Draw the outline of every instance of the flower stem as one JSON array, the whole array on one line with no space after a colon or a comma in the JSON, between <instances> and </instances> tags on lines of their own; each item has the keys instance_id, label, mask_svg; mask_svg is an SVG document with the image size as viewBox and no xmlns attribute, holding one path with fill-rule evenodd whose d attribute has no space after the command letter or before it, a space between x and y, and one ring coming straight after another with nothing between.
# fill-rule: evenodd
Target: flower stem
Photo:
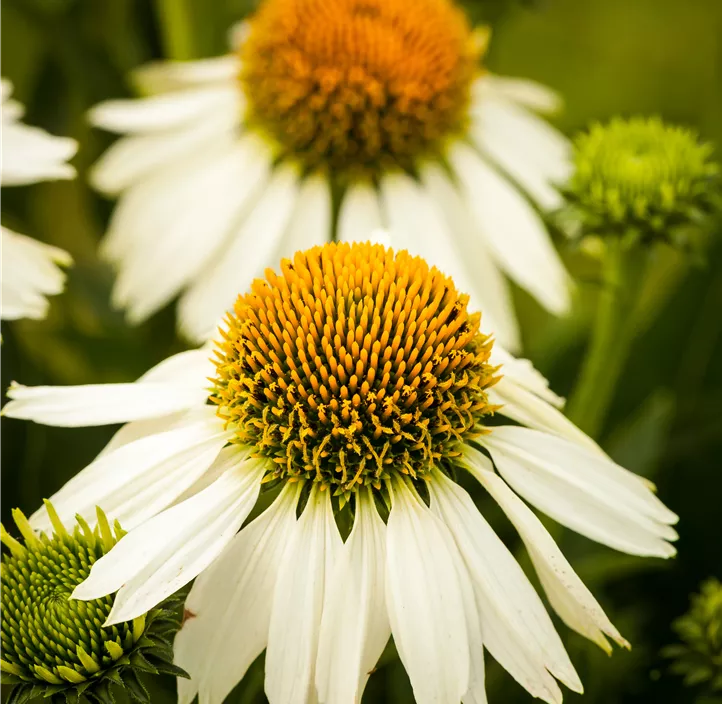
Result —
<instances>
[{"instance_id":1,"label":"flower stem","mask_svg":"<svg viewBox=\"0 0 722 704\"><path fill-rule=\"evenodd\" d=\"M602 428L634 336L633 327L629 323L632 318L631 311L634 296L629 258L631 253L624 249L620 241L610 238L606 252L603 271L604 285L600 293L591 340L579 379L570 398L567 408L568 417L592 437L597 437Z\"/></svg>"},{"instance_id":2,"label":"flower stem","mask_svg":"<svg viewBox=\"0 0 722 704\"><path fill-rule=\"evenodd\" d=\"M194 23L190 0L156 0L156 9L161 30L164 50L166 58L174 60L186 60L198 57L194 34Z\"/></svg>"}]
</instances>

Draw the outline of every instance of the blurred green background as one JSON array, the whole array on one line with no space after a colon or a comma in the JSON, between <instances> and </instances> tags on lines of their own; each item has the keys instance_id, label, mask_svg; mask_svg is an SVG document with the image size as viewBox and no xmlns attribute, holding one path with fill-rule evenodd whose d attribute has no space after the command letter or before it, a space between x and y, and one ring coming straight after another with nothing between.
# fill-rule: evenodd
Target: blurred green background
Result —
<instances>
[{"instance_id":1,"label":"blurred green background","mask_svg":"<svg viewBox=\"0 0 722 704\"><path fill-rule=\"evenodd\" d=\"M2 75L14 81L17 98L27 104L27 122L79 140L79 180L3 190L3 224L69 250L75 259L65 294L54 299L47 321L3 324L2 387L14 379L27 384L73 384L131 380L184 345L174 334L173 309L167 309L139 328L129 328L108 303L112 274L94 254L112 205L92 193L83 177L111 138L88 127L83 114L98 100L131 94L126 72L144 61L165 56L209 56L224 52L226 29L253 8L246 0L2 0ZM689 267L660 251L660 281L651 294L650 317L641 324L601 440L610 454L628 467L655 480L662 498L681 516L678 558L667 563L622 556L568 532L558 532L561 547L634 648L608 658L592 644L559 627L587 689L584 700L590 704L713 702L699 691L684 688L658 652L675 638L669 623L687 610L689 595L707 575L722 576L722 236L720 225L705 266ZM527 3L498 0L466 0L470 14L495 26L488 63L496 73L534 78L560 90L567 105L557 124L569 134L595 120L618 114L654 114L696 128L703 137L722 145L722 2L718 0L551 0ZM2 517L6 525L14 505L29 513L95 456L115 429L54 429L2 418ZM516 291L525 335L525 351L562 395L571 391L582 357L599 280L593 263L560 245L579 286L574 316L553 320L525 295ZM393 653L388 653L371 679L364 702L413 702L407 677ZM491 704L526 702L531 698L490 661L487 686ZM261 664L257 663L228 701L238 703L264 702ZM478 500L503 538L519 552L517 537L481 495ZM153 704L175 701L173 681L153 681ZM190 18L191 34L183 33L182 17ZM580 697L566 692L567 702Z\"/></svg>"}]
</instances>

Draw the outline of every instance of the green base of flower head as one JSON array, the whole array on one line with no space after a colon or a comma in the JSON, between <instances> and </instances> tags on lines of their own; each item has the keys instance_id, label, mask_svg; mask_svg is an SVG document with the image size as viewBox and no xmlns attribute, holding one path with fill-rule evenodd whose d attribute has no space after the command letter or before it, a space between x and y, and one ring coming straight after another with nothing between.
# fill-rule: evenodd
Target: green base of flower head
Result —
<instances>
[{"instance_id":1,"label":"green base of flower head","mask_svg":"<svg viewBox=\"0 0 722 704\"><path fill-rule=\"evenodd\" d=\"M107 627L103 627L112 607L113 595L87 602L69 598L75 587L87 578L94 563L110 550L124 534L117 521L112 530L103 512L98 509L98 525L93 531L79 515L72 534L65 528L50 503L45 503L55 531L52 536L35 533L21 511L15 510L12 514L25 543L16 540L2 527L2 542L10 551L2 556L2 657L0 667L3 683L13 685L6 704L21 704L37 697L51 698L52 702L113 704L113 686L124 688L132 701L150 702L149 694L139 678L140 673L188 676L173 664L171 637L180 626L177 597L172 597L156 608L132 621Z\"/></svg>"},{"instance_id":2,"label":"green base of flower head","mask_svg":"<svg viewBox=\"0 0 722 704\"><path fill-rule=\"evenodd\" d=\"M711 160L713 149L709 143L700 143L695 133L685 128L667 125L658 118L614 119L606 125L596 124L576 138L574 148L574 174L563 191L568 205L561 214L562 226L576 236L619 236L631 245L640 242L663 241L684 249L699 249L703 243L711 214L720 209L722 203L718 165Z\"/></svg>"}]
</instances>

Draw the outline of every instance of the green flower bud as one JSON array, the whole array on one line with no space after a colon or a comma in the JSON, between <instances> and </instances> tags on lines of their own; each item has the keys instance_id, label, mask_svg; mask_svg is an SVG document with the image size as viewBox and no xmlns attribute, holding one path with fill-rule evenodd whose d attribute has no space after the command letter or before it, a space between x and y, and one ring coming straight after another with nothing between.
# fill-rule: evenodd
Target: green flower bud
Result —
<instances>
[{"instance_id":1,"label":"green flower bud","mask_svg":"<svg viewBox=\"0 0 722 704\"><path fill-rule=\"evenodd\" d=\"M690 611L674 622L673 627L682 643L666 647L662 653L675 661L672 666L672 671L684 677L685 684L689 686L706 684L712 692L722 691L722 584L716 579L710 579L702 584L700 593L692 595Z\"/></svg>"},{"instance_id":2,"label":"green flower bud","mask_svg":"<svg viewBox=\"0 0 722 704\"><path fill-rule=\"evenodd\" d=\"M52 701L77 703L87 701L112 704L111 684L124 687L133 701L150 702L147 691L137 675L142 672L188 676L173 664L170 638L181 624L174 609L178 601L173 597L154 609L130 622L103 627L113 605L113 595L87 602L70 598L75 587L87 578L94 563L114 546L124 534L117 521L112 529L102 511L97 509L98 525L94 531L79 515L72 534L65 528L50 503L45 502L55 530L53 535L36 534L21 511L13 510L13 517L24 541L16 540L1 526L1 540L8 550L2 557L2 616L0 669L3 683L14 685L7 704L20 704L38 696L51 697Z\"/></svg>"},{"instance_id":3,"label":"green flower bud","mask_svg":"<svg viewBox=\"0 0 722 704\"><path fill-rule=\"evenodd\" d=\"M576 138L574 146L574 173L565 189L565 196L569 205L562 215L561 221L576 235L620 236L629 244L661 240L686 249L695 246L709 216L720 207L720 183L718 165L711 160L713 148L709 143L699 143L696 133L684 128L665 124L658 118L614 119L607 124L596 124Z\"/></svg>"}]
</instances>

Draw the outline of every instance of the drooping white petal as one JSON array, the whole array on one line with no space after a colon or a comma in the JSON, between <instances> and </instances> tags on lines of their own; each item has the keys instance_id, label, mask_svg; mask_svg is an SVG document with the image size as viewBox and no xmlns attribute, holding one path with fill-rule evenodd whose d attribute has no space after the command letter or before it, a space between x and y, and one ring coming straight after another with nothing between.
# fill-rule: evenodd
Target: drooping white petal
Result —
<instances>
[{"instance_id":1,"label":"drooping white petal","mask_svg":"<svg viewBox=\"0 0 722 704\"><path fill-rule=\"evenodd\" d=\"M172 165L183 165L183 159L194 153L205 153L219 143L228 145L236 138L240 116L237 111L229 110L205 118L200 122L160 133L140 134L121 138L108 149L93 166L89 178L94 188L108 195L116 195L143 179L151 177L154 172Z\"/></svg>"},{"instance_id":2,"label":"drooping white petal","mask_svg":"<svg viewBox=\"0 0 722 704\"><path fill-rule=\"evenodd\" d=\"M271 704L304 704L315 701L315 667L324 596L331 577L333 566L343 544L335 522L329 492L313 487L304 511L295 525L283 556L274 591L266 657L265 692Z\"/></svg>"},{"instance_id":3,"label":"drooping white petal","mask_svg":"<svg viewBox=\"0 0 722 704\"><path fill-rule=\"evenodd\" d=\"M65 162L76 153L78 146L76 140L52 135L39 128L26 125L22 123L3 121L2 139L2 159L0 165L0 182L3 186L24 185L46 180L67 179L75 178L76 173L75 168Z\"/></svg>"},{"instance_id":4,"label":"drooping white petal","mask_svg":"<svg viewBox=\"0 0 722 704\"><path fill-rule=\"evenodd\" d=\"M118 590L113 607L105 625L110 625L132 619L146 612L199 574L216 558L238 530L255 504L266 467L265 462L248 459L248 450L231 446L223 452L222 461L227 464L227 470L208 488L191 498L164 511L124 536L113 549L94 564L89 577L74 590L72 598L91 600Z\"/></svg>"},{"instance_id":5,"label":"drooping white petal","mask_svg":"<svg viewBox=\"0 0 722 704\"><path fill-rule=\"evenodd\" d=\"M563 438L543 432L521 427L499 426L480 441L489 449L498 471L515 491L534 505L564 525L592 539L624 552L648 556L671 557L676 551L665 541L677 539L676 532L669 526L678 519L638 478L600 454Z\"/></svg>"},{"instance_id":6,"label":"drooping white petal","mask_svg":"<svg viewBox=\"0 0 722 704\"><path fill-rule=\"evenodd\" d=\"M471 107L472 119L484 125L493 123L497 131L512 135L519 148L554 182L564 184L571 174L572 164L571 160L572 148L570 141L560 132L543 119L531 112L521 105L495 92L490 94L488 90L486 95L474 101Z\"/></svg>"},{"instance_id":7,"label":"drooping white petal","mask_svg":"<svg viewBox=\"0 0 722 704\"><path fill-rule=\"evenodd\" d=\"M453 543L444 524L402 483L398 482L394 488L393 503L387 527L386 597L392 631L399 654L411 681L415 699L420 704L455 704L467 692L469 683L469 646L462 589L459 583Z\"/></svg>"},{"instance_id":8,"label":"drooping white petal","mask_svg":"<svg viewBox=\"0 0 722 704\"><path fill-rule=\"evenodd\" d=\"M199 388L197 384L187 383L125 383L67 386L48 386L28 387L13 382L6 393L11 400L3 409L2 414L8 417L30 420L43 424L65 427L96 426L152 418L192 407L199 403Z\"/></svg>"},{"instance_id":9,"label":"drooping white petal","mask_svg":"<svg viewBox=\"0 0 722 704\"><path fill-rule=\"evenodd\" d=\"M60 267L72 265L72 259L68 253L61 249L40 242L2 227L0 231L0 245L2 249L2 275L0 283L0 298L1 304L0 317L9 321L21 318L40 319L45 317L49 304L46 297L60 293L63 289L66 275Z\"/></svg>"},{"instance_id":10,"label":"drooping white petal","mask_svg":"<svg viewBox=\"0 0 722 704\"><path fill-rule=\"evenodd\" d=\"M542 209L552 210L561 206L563 201L557 187L564 185L572 172L572 148L568 140L544 122L488 86L485 91L479 91L472 108L472 119L469 132L473 141L482 152L489 156L529 194Z\"/></svg>"},{"instance_id":11,"label":"drooping white petal","mask_svg":"<svg viewBox=\"0 0 722 704\"><path fill-rule=\"evenodd\" d=\"M96 459L113 452L120 447L136 440L170 430L188 421L188 411L179 411L171 414L145 420L134 421L124 424L113 436L100 452Z\"/></svg>"},{"instance_id":12,"label":"drooping white petal","mask_svg":"<svg viewBox=\"0 0 722 704\"><path fill-rule=\"evenodd\" d=\"M188 350L170 356L153 367L136 380L142 383L152 382L169 383L195 383L200 388L205 388L209 385L208 378L215 375L215 366L212 359L212 345L206 345L200 349ZM201 395L199 402L205 397Z\"/></svg>"},{"instance_id":13,"label":"drooping white petal","mask_svg":"<svg viewBox=\"0 0 722 704\"><path fill-rule=\"evenodd\" d=\"M544 164L535 163L507 130L506 126L492 119L491 115L483 113L470 127L470 135L477 148L499 166L508 175L544 210L555 210L563 205L563 198L547 172ZM558 165L555 170L559 170Z\"/></svg>"},{"instance_id":14,"label":"drooping white petal","mask_svg":"<svg viewBox=\"0 0 722 704\"><path fill-rule=\"evenodd\" d=\"M209 85L210 84L236 82L241 68L240 61L236 53L228 55L192 61L159 61L146 64L134 70L132 75L135 83L146 93L160 93Z\"/></svg>"},{"instance_id":15,"label":"drooping white petal","mask_svg":"<svg viewBox=\"0 0 722 704\"><path fill-rule=\"evenodd\" d=\"M299 191L299 178L296 168L288 164L275 169L267 186L238 230L227 247L210 263L181 299L179 306L179 326L190 339L203 340L208 337L223 314L233 306L238 295L246 290L254 278L262 274L265 268L276 263L278 248L296 203Z\"/></svg>"},{"instance_id":16,"label":"drooping white petal","mask_svg":"<svg viewBox=\"0 0 722 704\"><path fill-rule=\"evenodd\" d=\"M128 308L128 318L133 323L141 322L165 304L198 276L205 266L219 256L223 244L232 233L234 227L254 189L239 187L249 176L248 167L259 159L259 143L256 137L248 137L206 156L203 162L174 178L150 210L138 213L138 227L143 229L149 239L140 243L138 231L132 235L139 244L126 252L118 263L120 268L113 294L114 305Z\"/></svg>"},{"instance_id":17,"label":"drooping white petal","mask_svg":"<svg viewBox=\"0 0 722 704\"><path fill-rule=\"evenodd\" d=\"M484 644L498 662L532 695L556 704L562 700L561 692L552 675L576 691L581 691L581 684L549 617L541 601L513 556L482 516L467 493L460 487L440 473L436 473L429 485L432 501L432 509L440 516L451 532L471 577L479 609Z\"/></svg>"},{"instance_id":18,"label":"drooping white petal","mask_svg":"<svg viewBox=\"0 0 722 704\"><path fill-rule=\"evenodd\" d=\"M563 413L546 401L514 381L512 377L504 377L488 391L489 403L502 405L498 412L528 427L549 432L566 438L574 442L578 442L592 451L605 455L595 442L566 417Z\"/></svg>"},{"instance_id":19,"label":"drooping white petal","mask_svg":"<svg viewBox=\"0 0 722 704\"><path fill-rule=\"evenodd\" d=\"M218 112L238 112L239 104L242 99L241 91L235 85L220 85L162 94L144 98L132 99L118 99L105 101L93 107L88 114L90 122L95 126L109 131L121 133L148 133L169 130L205 119Z\"/></svg>"},{"instance_id":20,"label":"drooping white petal","mask_svg":"<svg viewBox=\"0 0 722 704\"><path fill-rule=\"evenodd\" d=\"M505 377L510 379L517 385L531 392L556 408L563 408L565 400L554 393L549 387L549 382L533 365L530 360L512 356L500 344L495 344L492 349L490 363L496 366L501 365L501 372Z\"/></svg>"},{"instance_id":21,"label":"drooping white petal","mask_svg":"<svg viewBox=\"0 0 722 704\"><path fill-rule=\"evenodd\" d=\"M491 74L486 74L474 84L472 90L475 98L484 97L488 95L497 95L513 102L540 113L548 113L552 114L560 110L563 102L561 96L555 91L547 86L525 78L499 76Z\"/></svg>"},{"instance_id":22,"label":"drooping white petal","mask_svg":"<svg viewBox=\"0 0 722 704\"><path fill-rule=\"evenodd\" d=\"M342 199L338 219L338 241L343 242L361 242L369 240L375 231L384 227L385 221L379 201L379 195L374 187L370 183L360 182L351 185L345 193Z\"/></svg>"},{"instance_id":23,"label":"drooping white petal","mask_svg":"<svg viewBox=\"0 0 722 704\"><path fill-rule=\"evenodd\" d=\"M628 643L613 625L601 607L568 562L550 534L532 511L514 493L494 471L487 458L479 454L477 463L470 463L469 469L499 504L517 529L528 550L538 575L552 606L566 624L610 653L611 649L605 634L621 645L629 647Z\"/></svg>"},{"instance_id":24,"label":"drooping white petal","mask_svg":"<svg viewBox=\"0 0 722 704\"><path fill-rule=\"evenodd\" d=\"M283 556L296 522L296 505L302 484L287 484L271 506L235 536L215 561L196 579L185 603L187 618L176 637L174 645L174 662L191 674L191 681L179 678L179 704L190 704L195 694L199 693L199 704L221 704L266 646L270 622L273 592Z\"/></svg>"},{"instance_id":25,"label":"drooping white petal","mask_svg":"<svg viewBox=\"0 0 722 704\"><path fill-rule=\"evenodd\" d=\"M223 430L223 423L216 417L211 407L203 407L155 434L142 436L135 440L121 445L111 452L103 453L62 487L51 499L61 520L72 522L75 514L80 513L90 522L95 522L95 506L99 506L113 519L118 519L125 528L132 528L168 506L206 471L213 463L233 432ZM48 528L50 523L44 506L31 516L31 524L38 529Z\"/></svg>"},{"instance_id":26,"label":"drooping white petal","mask_svg":"<svg viewBox=\"0 0 722 704\"><path fill-rule=\"evenodd\" d=\"M463 189L465 198L492 253L509 276L538 299L542 305L555 314L566 313L570 307L569 278L563 266L541 219L516 188L489 166L472 148L458 142L449 151L449 159Z\"/></svg>"},{"instance_id":27,"label":"drooping white petal","mask_svg":"<svg viewBox=\"0 0 722 704\"><path fill-rule=\"evenodd\" d=\"M464 255L463 260L471 281L470 308L482 312L482 329L486 332L493 332L498 341L511 349L518 349L520 345L520 335L508 283L487 250L482 234L475 226L467 204L450 178L438 164L428 164L421 169L421 179L429 197L437 203L443 213L451 233Z\"/></svg>"},{"instance_id":28,"label":"drooping white petal","mask_svg":"<svg viewBox=\"0 0 722 704\"><path fill-rule=\"evenodd\" d=\"M385 598L386 527L377 512L370 495L362 491L357 494L356 514L353 528L334 567L324 602L316 668L316 683L319 701L323 704L353 704L360 702L370 672L375 666L390 636L390 629Z\"/></svg>"},{"instance_id":29,"label":"drooping white petal","mask_svg":"<svg viewBox=\"0 0 722 704\"><path fill-rule=\"evenodd\" d=\"M332 228L331 220L332 214L332 204L329 180L322 175L314 175L305 179L300 186L296 203L281 244L282 256L292 257L295 252L305 250L317 245L323 245L331 240Z\"/></svg>"}]
</instances>

